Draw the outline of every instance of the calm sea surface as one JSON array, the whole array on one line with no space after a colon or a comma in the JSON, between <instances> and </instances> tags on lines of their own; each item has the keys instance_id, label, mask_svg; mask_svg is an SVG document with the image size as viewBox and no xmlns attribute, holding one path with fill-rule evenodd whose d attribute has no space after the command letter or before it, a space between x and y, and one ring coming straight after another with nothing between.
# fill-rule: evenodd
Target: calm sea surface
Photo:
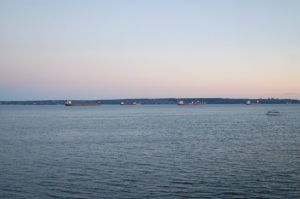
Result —
<instances>
[{"instance_id":1,"label":"calm sea surface","mask_svg":"<svg viewBox=\"0 0 300 199\"><path fill-rule=\"evenodd\" d=\"M131 106L105 105L98 107L31 106L2 106L0 108L0 198L26 198L30 199L37 198L47 199L54 198L168 198L172 199L185 198L300 198L300 105L264 105L256 106L234 105L212 105L189 107L173 105L159 105ZM279 110L282 116L265 116L266 111L274 109Z\"/></svg>"}]
</instances>

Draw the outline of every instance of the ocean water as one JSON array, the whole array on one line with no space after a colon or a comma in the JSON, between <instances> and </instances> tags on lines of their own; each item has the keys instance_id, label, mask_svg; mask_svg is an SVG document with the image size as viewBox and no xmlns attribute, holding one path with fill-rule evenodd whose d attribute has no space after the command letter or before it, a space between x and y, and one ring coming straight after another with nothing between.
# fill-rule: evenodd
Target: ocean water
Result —
<instances>
[{"instance_id":1,"label":"ocean water","mask_svg":"<svg viewBox=\"0 0 300 199\"><path fill-rule=\"evenodd\" d=\"M300 105L264 105L256 106L234 105L179 106L175 105L153 105L129 106L105 105L98 107L31 106L4 106L0 107L0 198L16 199L21 198L65 199L70 198L166 198L170 199L205 198L300 198ZM282 116L265 116L266 111L274 109L279 110Z\"/></svg>"}]
</instances>

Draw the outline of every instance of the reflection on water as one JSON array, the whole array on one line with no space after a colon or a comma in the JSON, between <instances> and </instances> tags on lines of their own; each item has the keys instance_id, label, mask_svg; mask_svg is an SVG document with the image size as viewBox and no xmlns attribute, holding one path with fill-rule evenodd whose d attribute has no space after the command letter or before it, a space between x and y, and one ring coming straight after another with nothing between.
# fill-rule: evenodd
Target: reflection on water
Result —
<instances>
[{"instance_id":1,"label":"reflection on water","mask_svg":"<svg viewBox=\"0 0 300 199\"><path fill-rule=\"evenodd\" d=\"M171 198L300 198L300 105L263 105L254 107L241 105L211 105L192 107L185 107L173 105L147 106L104 106L98 107L31 106L0 106L0 198ZM267 117L266 112L271 109L279 110L282 114L277 117Z\"/></svg>"}]
</instances>

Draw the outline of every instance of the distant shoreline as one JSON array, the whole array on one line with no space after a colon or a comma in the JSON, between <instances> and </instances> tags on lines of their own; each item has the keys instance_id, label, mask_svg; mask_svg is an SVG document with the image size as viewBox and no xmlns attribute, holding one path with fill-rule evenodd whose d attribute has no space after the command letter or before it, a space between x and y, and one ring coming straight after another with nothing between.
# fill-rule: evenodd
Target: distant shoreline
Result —
<instances>
[{"instance_id":1,"label":"distant shoreline","mask_svg":"<svg viewBox=\"0 0 300 199\"><path fill-rule=\"evenodd\" d=\"M99 100L103 104L119 105L122 102L131 103L135 102L135 103L147 105L164 104L177 104L181 100L187 103L190 103L194 101L204 102L207 104L245 104L248 100L255 104L258 100L260 104L300 104L300 100L292 99L287 99L269 98L265 99L261 98L250 99L246 98L138 98L134 99L121 99L87 100L75 100L69 99L75 102L86 103L98 102ZM16 101L0 101L0 105L64 105L66 100L36 100Z\"/></svg>"}]
</instances>

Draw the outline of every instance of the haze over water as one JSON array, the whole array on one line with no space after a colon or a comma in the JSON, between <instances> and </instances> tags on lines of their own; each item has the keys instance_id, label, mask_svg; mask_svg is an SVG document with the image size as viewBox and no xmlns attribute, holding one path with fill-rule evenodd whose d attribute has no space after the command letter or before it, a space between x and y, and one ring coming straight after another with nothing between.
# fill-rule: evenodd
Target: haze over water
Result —
<instances>
[{"instance_id":1,"label":"haze over water","mask_svg":"<svg viewBox=\"0 0 300 199\"><path fill-rule=\"evenodd\" d=\"M300 194L300 105L264 105L256 106L234 105L213 105L186 107L174 105L123 106L113 105L104 105L100 107L31 106L7 106L1 105L0 113L0 198L16 199L21 198L123 198L238 198L299 198ZM265 115L266 111L274 108L281 112L281 116L270 117Z\"/></svg>"}]
</instances>

